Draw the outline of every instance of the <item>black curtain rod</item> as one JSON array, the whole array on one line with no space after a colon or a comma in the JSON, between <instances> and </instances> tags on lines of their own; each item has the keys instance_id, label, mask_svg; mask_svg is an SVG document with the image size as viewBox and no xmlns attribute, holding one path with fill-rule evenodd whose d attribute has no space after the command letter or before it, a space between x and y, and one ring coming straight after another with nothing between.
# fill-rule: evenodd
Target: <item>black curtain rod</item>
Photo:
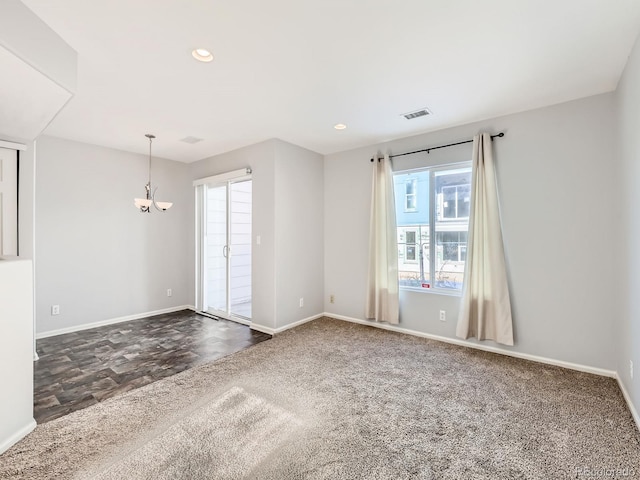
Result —
<instances>
[{"instance_id":1,"label":"black curtain rod","mask_svg":"<svg viewBox=\"0 0 640 480\"><path fill-rule=\"evenodd\" d=\"M469 140L448 144L432 147L425 149L409 152L393 155L391 155L388 157L393 158L406 155L414 154L423 152L427 152L427 154L432 150L454 146L473 142L473 139ZM504 131L499 133L491 136L492 142L495 137L504 137ZM371 162L375 161L372 157ZM382 160L378 157L378 161Z\"/></svg>"}]
</instances>

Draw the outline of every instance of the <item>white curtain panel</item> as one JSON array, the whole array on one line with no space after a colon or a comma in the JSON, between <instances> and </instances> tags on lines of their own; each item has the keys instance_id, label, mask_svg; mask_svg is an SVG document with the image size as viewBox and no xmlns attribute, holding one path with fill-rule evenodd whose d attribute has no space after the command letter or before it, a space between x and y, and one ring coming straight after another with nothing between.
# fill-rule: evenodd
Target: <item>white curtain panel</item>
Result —
<instances>
[{"instance_id":1,"label":"white curtain panel","mask_svg":"<svg viewBox=\"0 0 640 480\"><path fill-rule=\"evenodd\" d=\"M399 324L399 313L398 256L393 179L390 158L385 154L385 158L373 162L372 201L370 221L368 284L366 306L366 318L395 324Z\"/></svg>"},{"instance_id":2,"label":"white curtain panel","mask_svg":"<svg viewBox=\"0 0 640 480\"><path fill-rule=\"evenodd\" d=\"M512 318L500 218L491 136L485 133L474 137L473 148L472 187L466 264L461 303L456 335L463 338L475 337L479 340L493 340L504 345L513 345Z\"/></svg>"}]
</instances>

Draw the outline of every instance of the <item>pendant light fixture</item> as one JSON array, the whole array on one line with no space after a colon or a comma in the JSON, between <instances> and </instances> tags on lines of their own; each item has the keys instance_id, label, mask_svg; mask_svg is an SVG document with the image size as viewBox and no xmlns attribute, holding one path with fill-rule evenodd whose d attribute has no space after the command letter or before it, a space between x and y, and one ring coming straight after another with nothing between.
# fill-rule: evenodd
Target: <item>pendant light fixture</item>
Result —
<instances>
[{"instance_id":1,"label":"pendant light fixture","mask_svg":"<svg viewBox=\"0 0 640 480\"><path fill-rule=\"evenodd\" d=\"M147 184L145 186L146 194L146 198L135 198L134 201L135 206L143 213L150 213L150 208L152 204L160 211L166 211L174 204L171 202L161 202L155 200L155 193L158 188L152 189L151 180L151 154L152 140L156 137L150 133L145 135L149 140L149 162L148 169L149 175Z\"/></svg>"}]
</instances>

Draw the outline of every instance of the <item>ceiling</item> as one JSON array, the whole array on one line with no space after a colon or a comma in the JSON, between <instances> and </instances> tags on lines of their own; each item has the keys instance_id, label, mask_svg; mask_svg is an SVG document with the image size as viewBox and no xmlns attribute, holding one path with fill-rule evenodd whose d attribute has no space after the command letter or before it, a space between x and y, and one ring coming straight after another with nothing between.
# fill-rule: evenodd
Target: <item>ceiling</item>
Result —
<instances>
[{"instance_id":1,"label":"ceiling","mask_svg":"<svg viewBox=\"0 0 640 480\"><path fill-rule=\"evenodd\" d=\"M38 136L71 97L72 93L62 87L5 49L0 47L0 67L3 72L11 72L11 75L0 75L0 128L3 140L15 141L21 143L28 139L32 140Z\"/></svg>"},{"instance_id":2,"label":"ceiling","mask_svg":"<svg viewBox=\"0 0 640 480\"><path fill-rule=\"evenodd\" d=\"M82 0L22 0L78 53L77 94L44 132L50 135L140 153L148 152L145 133L155 133L154 156L190 162L274 137L326 154L614 90L640 28L640 0L372 0L112 0L101 2ZM195 61L190 52L197 47L210 49L216 59L208 64ZM400 114L427 107L434 115L406 121ZM204 141L190 145L179 140L190 135ZM349 127L339 132L332 127L341 122Z\"/></svg>"}]
</instances>

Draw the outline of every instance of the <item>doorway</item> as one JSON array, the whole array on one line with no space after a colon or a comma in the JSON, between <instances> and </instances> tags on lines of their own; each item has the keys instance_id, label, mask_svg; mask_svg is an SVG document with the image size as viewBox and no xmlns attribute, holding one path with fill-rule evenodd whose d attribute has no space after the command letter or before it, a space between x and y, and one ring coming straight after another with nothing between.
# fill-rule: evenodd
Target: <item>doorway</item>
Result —
<instances>
[{"instance_id":1,"label":"doorway","mask_svg":"<svg viewBox=\"0 0 640 480\"><path fill-rule=\"evenodd\" d=\"M0 256L18 256L18 251L18 151L4 148L0 148Z\"/></svg>"},{"instance_id":2,"label":"doorway","mask_svg":"<svg viewBox=\"0 0 640 480\"><path fill-rule=\"evenodd\" d=\"M252 220L252 180L249 175L217 182L214 176L206 183L199 185L199 215L200 220L199 235L199 260L200 294L197 300L199 310L216 316L246 323L250 323L252 315L252 278L251 274L252 262L251 228Z\"/></svg>"}]
</instances>

